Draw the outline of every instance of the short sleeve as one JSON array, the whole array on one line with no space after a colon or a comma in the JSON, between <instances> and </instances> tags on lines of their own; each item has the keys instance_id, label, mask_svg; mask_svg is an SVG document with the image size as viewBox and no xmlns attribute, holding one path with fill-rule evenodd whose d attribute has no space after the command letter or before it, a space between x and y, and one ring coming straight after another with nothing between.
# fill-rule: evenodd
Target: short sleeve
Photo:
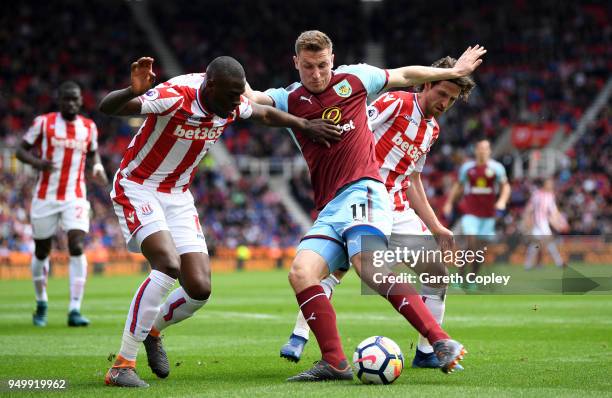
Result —
<instances>
[{"instance_id":1,"label":"short sleeve","mask_svg":"<svg viewBox=\"0 0 612 398\"><path fill-rule=\"evenodd\" d=\"M467 172L470 166L470 165L469 161L468 163L464 163L460 168L459 170L458 177L459 182L464 184L468 182L467 179Z\"/></svg>"},{"instance_id":2,"label":"short sleeve","mask_svg":"<svg viewBox=\"0 0 612 398\"><path fill-rule=\"evenodd\" d=\"M496 180L499 184L503 184L507 182L507 178L506 171L504 167L501 163L497 162L494 163L494 168L496 176Z\"/></svg>"},{"instance_id":3,"label":"short sleeve","mask_svg":"<svg viewBox=\"0 0 612 398\"><path fill-rule=\"evenodd\" d=\"M165 115L170 113L181 105L184 99L182 95L175 87L171 86L161 87L159 86L149 90L144 94L138 97L142 104L141 114L150 114Z\"/></svg>"},{"instance_id":4,"label":"short sleeve","mask_svg":"<svg viewBox=\"0 0 612 398\"><path fill-rule=\"evenodd\" d=\"M237 110L237 116L241 118L242 119L246 119L250 118L253 112L252 104L250 100L243 96L241 96L241 102Z\"/></svg>"},{"instance_id":5,"label":"short sleeve","mask_svg":"<svg viewBox=\"0 0 612 398\"><path fill-rule=\"evenodd\" d=\"M25 141L31 145L34 145L39 138L42 134L44 127L45 118L43 116L39 116L34 119L32 124L26 132L23 138Z\"/></svg>"},{"instance_id":6,"label":"short sleeve","mask_svg":"<svg viewBox=\"0 0 612 398\"><path fill-rule=\"evenodd\" d=\"M91 133L91 138L88 149L89 152L93 152L98 150L98 132L96 124L92 121L90 125Z\"/></svg>"},{"instance_id":7,"label":"short sleeve","mask_svg":"<svg viewBox=\"0 0 612 398\"><path fill-rule=\"evenodd\" d=\"M280 110L287 112L288 110L288 100L289 92L284 88L276 88L272 89L269 89L264 92L272 99L274 103L274 107Z\"/></svg>"},{"instance_id":8,"label":"short sleeve","mask_svg":"<svg viewBox=\"0 0 612 398\"><path fill-rule=\"evenodd\" d=\"M402 100L392 95L394 93L385 93L372 102L367 108L367 112L368 120L370 124L370 128L374 131L388 121L397 117L402 104Z\"/></svg>"},{"instance_id":9,"label":"short sleeve","mask_svg":"<svg viewBox=\"0 0 612 398\"><path fill-rule=\"evenodd\" d=\"M368 95L379 93L386 85L388 81L388 71L383 69L366 64L356 64L354 65L343 65L336 69L336 73L347 73L355 75L359 78L366 89Z\"/></svg>"}]
</instances>

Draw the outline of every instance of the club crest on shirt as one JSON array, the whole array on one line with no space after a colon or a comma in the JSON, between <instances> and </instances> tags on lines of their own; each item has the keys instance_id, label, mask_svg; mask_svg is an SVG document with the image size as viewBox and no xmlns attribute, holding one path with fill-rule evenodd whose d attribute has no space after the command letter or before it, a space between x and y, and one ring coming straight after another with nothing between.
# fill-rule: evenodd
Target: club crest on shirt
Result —
<instances>
[{"instance_id":1,"label":"club crest on shirt","mask_svg":"<svg viewBox=\"0 0 612 398\"><path fill-rule=\"evenodd\" d=\"M494 175L494 171L492 169L488 168L485 171L485 173L486 177L490 178Z\"/></svg>"},{"instance_id":2,"label":"club crest on shirt","mask_svg":"<svg viewBox=\"0 0 612 398\"><path fill-rule=\"evenodd\" d=\"M348 80L345 79L333 86L334 89L337 94L341 97L345 98L349 97L352 93L352 88Z\"/></svg>"},{"instance_id":3,"label":"club crest on shirt","mask_svg":"<svg viewBox=\"0 0 612 398\"><path fill-rule=\"evenodd\" d=\"M159 96L159 91L156 89L150 89L143 95L146 100L152 100L150 101L157 99Z\"/></svg>"},{"instance_id":4,"label":"club crest on shirt","mask_svg":"<svg viewBox=\"0 0 612 398\"><path fill-rule=\"evenodd\" d=\"M153 209L150 203L147 202L141 206L141 214L144 215L149 215L153 213Z\"/></svg>"}]
</instances>

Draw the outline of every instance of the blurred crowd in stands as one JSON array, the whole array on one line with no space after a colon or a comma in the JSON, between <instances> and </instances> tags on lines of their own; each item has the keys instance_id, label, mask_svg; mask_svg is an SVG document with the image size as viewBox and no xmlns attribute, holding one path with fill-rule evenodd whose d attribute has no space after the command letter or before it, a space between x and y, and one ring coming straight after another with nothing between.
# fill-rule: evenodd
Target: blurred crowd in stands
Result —
<instances>
[{"instance_id":1,"label":"blurred crowd in stands","mask_svg":"<svg viewBox=\"0 0 612 398\"><path fill-rule=\"evenodd\" d=\"M411 64L428 64L447 54L457 57L468 44L480 43L490 50L475 77L478 85L467 104L459 103L440 119L441 137L428 158L423 177L434 208L440 209L460 164L470 156L472 140L483 135L494 140L515 122L556 122L568 135L610 76L612 44L609 3L604 1L572 2L515 0L496 4L473 0L461 2L440 1L414 2L387 0L378 5L338 0L299 2L272 0L264 2L222 1L150 0L150 13L185 72L201 72L212 57L229 54L243 62L250 84L257 89L285 86L299 78L292 62L294 39L303 30L317 28L328 33L334 42L335 65L364 61L368 41L383 48L381 63L390 68ZM76 80L83 88L85 114L95 119L100 131L100 152L110 178L114 172L137 126L125 119L105 117L96 111L96 104L107 91L129 85L129 64L142 55L157 56L147 37L133 19L128 3L120 0L77 2L61 0L50 2L16 2L11 11L0 15L0 149L15 147L35 115L56 110L54 91L63 80ZM192 187L210 248L243 244L288 246L297 244L301 230L264 179L244 177L235 180L228 171L216 168L207 157ZM612 135L609 103L567 154L569 160L557 174L558 202L570 221L572 234L612 233L611 207ZM12 250L29 251L32 245L28 214L33 176L17 174L5 163L0 173L0 251ZM290 158L300 155L288 133L243 122L227 128L223 140L231 153L262 158ZM93 213L91 243L120 248L124 245L105 187L88 184ZM499 228L512 234L533 186L532 181L512 178L511 157L499 158L506 166L513 188L509 211ZM314 216L308 172L299 172L290 180L291 191L303 207ZM160 82L168 78L157 61L154 68Z\"/></svg>"}]
</instances>

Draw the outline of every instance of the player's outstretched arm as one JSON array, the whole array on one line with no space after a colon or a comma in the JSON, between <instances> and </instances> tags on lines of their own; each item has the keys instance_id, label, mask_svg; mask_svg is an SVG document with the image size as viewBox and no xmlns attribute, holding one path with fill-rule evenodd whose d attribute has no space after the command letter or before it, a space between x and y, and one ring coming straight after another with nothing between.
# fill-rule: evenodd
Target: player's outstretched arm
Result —
<instances>
[{"instance_id":1,"label":"player's outstretched arm","mask_svg":"<svg viewBox=\"0 0 612 398\"><path fill-rule=\"evenodd\" d=\"M110 115L133 115L141 113L141 102L137 97L143 94L155 84L156 75L152 70L152 65L155 59L148 57L142 57L131 65L131 84L128 88L113 91L104 97L99 104L99 110L104 113Z\"/></svg>"},{"instance_id":2,"label":"player's outstretched arm","mask_svg":"<svg viewBox=\"0 0 612 398\"><path fill-rule=\"evenodd\" d=\"M329 120L318 119L310 120L300 118L266 105L260 105L252 103L253 112L250 118L255 121L269 126L280 127L285 127L299 130L314 142L318 142L330 148L332 142L340 141L341 137L341 128Z\"/></svg>"},{"instance_id":3,"label":"player's outstretched arm","mask_svg":"<svg viewBox=\"0 0 612 398\"><path fill-rule=\"evenodd\" d=\"M273 106L274 104L272 98L263 92L255 90L253 90L248 82L246 82L245 91L243 95L253 102L258 104L263 105Z\"/></svg>"},{"instance_id":4,"label":"player's outstretched arm","mask_svg":"<svg viewBox=\"0 0 612 398\"><path fill-rule=\"evenodd\" d=\"M386 88L415 86L427 82L443 80L450 80L471 74L482 62L481 58L487 51L484 47L477 45L467 49L457 61L453 68L440 68L421 66L408 66L389 70L389 77Z\"/></svg>"}]
</instances>

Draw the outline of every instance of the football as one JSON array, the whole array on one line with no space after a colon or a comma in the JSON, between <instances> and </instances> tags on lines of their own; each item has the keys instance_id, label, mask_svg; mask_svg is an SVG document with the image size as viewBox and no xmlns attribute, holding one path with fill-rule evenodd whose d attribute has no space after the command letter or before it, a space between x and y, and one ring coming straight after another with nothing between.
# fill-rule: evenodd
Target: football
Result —
<instances>
[{"instance_id":1,"label":"football","mask_svg":"<svg viewBox=\"0 0 612 398\"><path fill-rule=\"evenodd\" d=\"M392 340L386 337L380 336L372 336L362 341L355 350L353 357L353 366L358 378L365 384L389 384L395 381L401 375L404 364L404 358L398 345Z\"/></svg>"}]
</instances>

